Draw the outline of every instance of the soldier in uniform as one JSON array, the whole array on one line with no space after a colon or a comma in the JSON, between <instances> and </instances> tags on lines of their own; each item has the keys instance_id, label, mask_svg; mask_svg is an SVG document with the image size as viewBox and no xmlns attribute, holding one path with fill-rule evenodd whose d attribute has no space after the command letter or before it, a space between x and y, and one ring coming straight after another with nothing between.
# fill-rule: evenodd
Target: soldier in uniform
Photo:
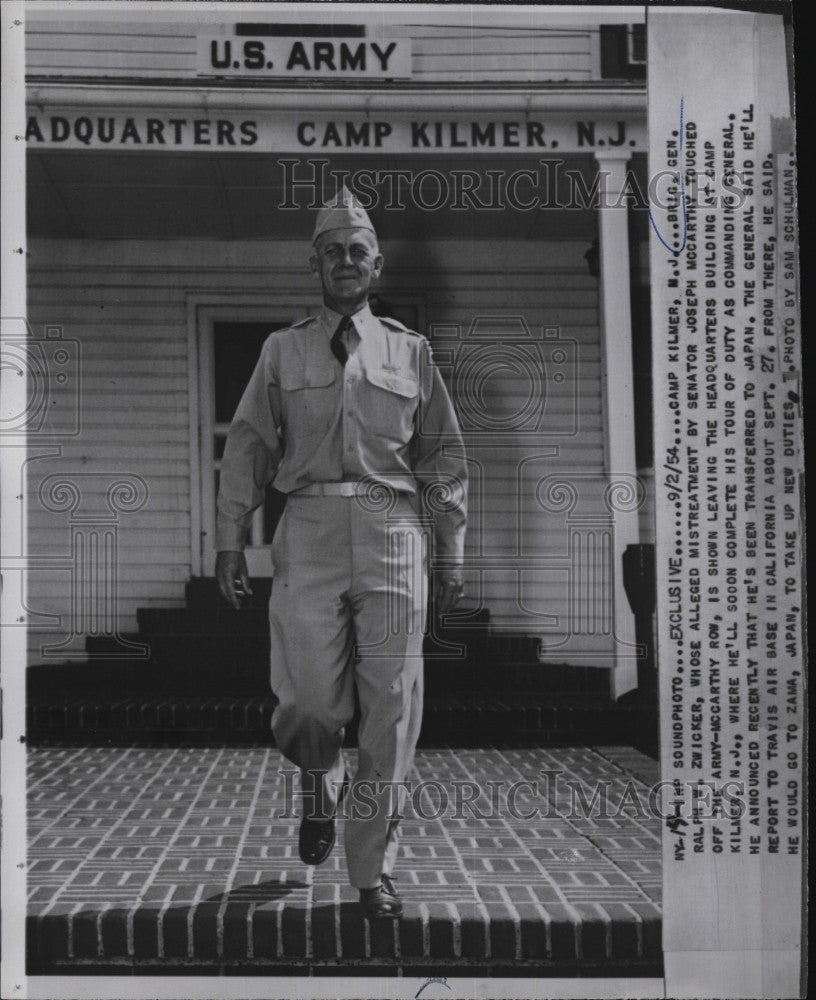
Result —
<instances>
[{"instance_id":1,"label":"soldier in uniform","mask_svg":"<svg viewBox=\"0 0 816 1000\"><path fill-rule=\"evenodd\" d=\"M303 802L298 851L304 864L322 864L334 846L336 809L348 785L342 751L344 731L359 700L358 767L350 787L345 843L349 877L369 918L400 916L402 907L391 876L397 850L396 789L410 773L421 722L423 673L422 644L427 602L427 538L423 524L431 524L435 603L439 614L451 610L461 595L467 484L465 458L455 413L426 339L394 320L374 317L368 305L369 290L384 264L370 217L345 188L317 214L310 267L322 286L323 306L319 314L269 336L233 419L223 455L218 503L217 578L221 595L237 609L242 591L251 593L243 551L253 510L261 505L270 482L288 498L272 544L273 582L270 604L271 686L279 700L271 723L278 747L301 771Z\"/></svg>"}]
</instances>

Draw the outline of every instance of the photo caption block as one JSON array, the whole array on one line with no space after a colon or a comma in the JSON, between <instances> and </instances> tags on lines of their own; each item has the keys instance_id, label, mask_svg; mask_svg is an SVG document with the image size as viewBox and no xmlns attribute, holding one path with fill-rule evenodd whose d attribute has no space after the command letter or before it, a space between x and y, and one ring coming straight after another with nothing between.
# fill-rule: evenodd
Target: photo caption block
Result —
<instances>
[{"instance_id":1,"label":"photo caption block","mask_svg":"<svg viewBox=\"0 0 816 1000\"><path fill-rule=\"evenodd\" d=\"M655 412L658 610L664 834L664 944L668 996L798 996L803 864L803 671L800 353L794 156L783 20L778 14L650 9L648 26L653 348L655 399L667 402Z\"/></svg>"}]
</instances>

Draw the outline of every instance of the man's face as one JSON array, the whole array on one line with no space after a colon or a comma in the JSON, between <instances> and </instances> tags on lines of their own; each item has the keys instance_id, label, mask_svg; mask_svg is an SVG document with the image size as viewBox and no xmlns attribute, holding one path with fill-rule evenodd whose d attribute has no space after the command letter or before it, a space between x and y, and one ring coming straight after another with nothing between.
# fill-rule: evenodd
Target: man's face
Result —
<instances>
[{"instance_id":1,"label":"man's face","mask_svg":"<svg viewBox=\"0 0 816 1000\"><path fill-rule=\"evenodd\" d=\"M372 281L379 276L384 262L375 235L367 229L345 228L327 231L318 238L311 260L312 272L321 279L325 304L336 311L347 314L352 310L358 308L366 301Z\"/></svg>"}]
</instances>

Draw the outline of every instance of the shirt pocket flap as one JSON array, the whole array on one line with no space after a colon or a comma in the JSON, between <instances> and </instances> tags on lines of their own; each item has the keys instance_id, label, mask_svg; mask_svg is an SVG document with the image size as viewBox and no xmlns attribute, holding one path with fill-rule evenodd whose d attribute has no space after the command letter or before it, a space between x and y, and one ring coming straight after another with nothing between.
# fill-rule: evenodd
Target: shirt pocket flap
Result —
<instances>
[{"instance_id":1,"label":"shirt pocket flap","mask_svg":"<svg viewBox=\"0 0 816 1000\"><path fill-rule=\"evenodd\" d=\"M336 373L332 365L324 366L307 366L303 368L290 369L281 373L281 388L288 391L310 388L318 388L328 386L335 381Z\"/></svg>"},{"instance_id":2,"label":"shirt pocket flap","mask_svg":"<svg viewBox=\"0 0 816 1000\"><path fill-rule=\"evenodd\" d=\"M374 369L366 371L366 378L373 385L407 398L415 398L418 394L418 384L415 378L382 369Z\"/></svg>"}]
</instances>

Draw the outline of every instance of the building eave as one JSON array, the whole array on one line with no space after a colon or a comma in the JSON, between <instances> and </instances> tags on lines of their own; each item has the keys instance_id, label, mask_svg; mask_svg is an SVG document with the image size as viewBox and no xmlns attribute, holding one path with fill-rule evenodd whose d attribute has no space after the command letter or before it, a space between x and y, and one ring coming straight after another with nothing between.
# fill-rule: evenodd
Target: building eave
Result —
<instances>
[{"instance_id":1,"label":"building eave","mask_svg":"<svg viewBox=\"0 0 816 1000\"><path fill-rule=\"evenodd\" d=\"M167 82L100 79L68 82L30 78L27 82L27 104L38 107L149 108L156 110L174 108L243 112L270 110L383 113L397 114L415 112L418 107L429 113L460 114L464 111L523 114L538 113L615 113L645 115L647 104L646 88L640 85L550 84L507 85L503 84L395 85L379 88L305 85L248 88L225 85L204 85L183 81Z\"/></svg>"}]
</instances>

